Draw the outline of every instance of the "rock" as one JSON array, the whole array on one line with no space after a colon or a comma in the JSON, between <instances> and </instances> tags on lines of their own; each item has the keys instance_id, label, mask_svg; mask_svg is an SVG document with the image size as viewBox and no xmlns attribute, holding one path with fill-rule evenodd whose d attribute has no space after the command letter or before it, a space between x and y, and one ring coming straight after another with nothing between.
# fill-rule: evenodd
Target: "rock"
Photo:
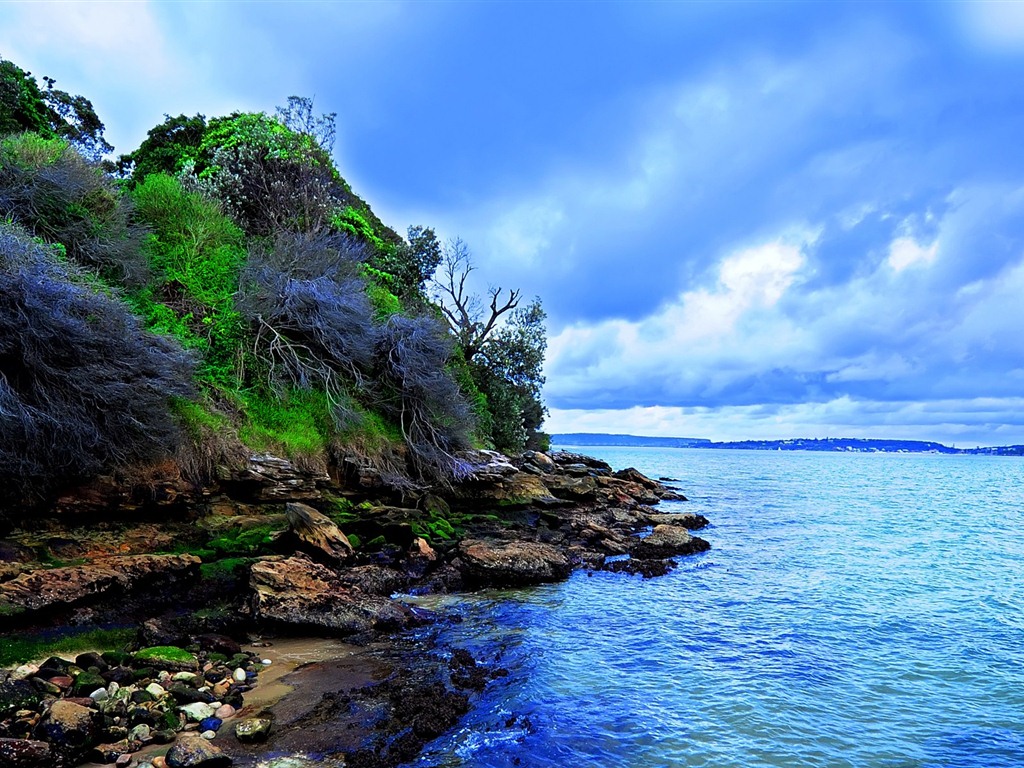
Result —
<instances>
[{"instance_id":1,"label":"rock","mask_svg":"<svg viewBox=\"0 0 1024 768\"><path fill-rule=\"evenodd\" d=\"M299 557L281 560L256 562L251 568L250 583L255 593L252 605L254 618L307 627L326 628L342 634L347 634L377 629L398 629L414 623L415 616L408 607L385 598L366 594L347 587L331 569Z\"/></svg>"},{"instance_id":2,"label":"rock","mask_svg":"<svg viewBox=\"0 0 1024 768\"><path fill-rule=\"evenodd\" d=\"M166 761L168 768L228 768L232 762L231 758L224 754L207 740L190 734L181 736L166 754Z\"/></svg>"},{"instance_id":3,"label":"rock","mask_svg":"<svg viewBox=\"0 0 1024 768\"><path fill-rule=\"evenodd\" d=\"M131 766L134 761L133 755L129 753L119 755L115 761L115 765L118 768L126 768L129 766Z\"/></svg>"},{"instance_id":4,"label":"rock","mask_svg":"<svg viewBox=\"0 0 1024 768\"><path fill-rule=\"evenodd\" d=\"M0 768L48 768L54 764L50 746L47 742L25 739L18 739L0 738Z\"/></svg>"},{"instance_id":5,"label":"rock","mask_svg":"<svg viewBox=\"0 0 1024 768\"><path fill-rule=\"evenodd\" d=\"M647 517L651 525L656 526L661 524L665 524L685 528L689 530L697 530L709 525L709 520L700 514L649 514Z\"/></svg>"},{"instance_id":6,"label":"rock","mask_svg":"<svg viewBox=\"0 0 1024 768\"><path fill-rule=\"evenodd\" d=\"M232 656L241 652L241 648L238 642L227 636L213 633L206 633L196 637L195 640L203 650L221 653L228 656Z\"/></svg>"},{"instance_id":7,"label":"rock","mask_svg":"<svg viewBox=\"0 0 1024 768\"><path fill-rule=\"evenodd\" d=\"M89 671L83 671L76 677L72 689L73 696L88 696L94 691L100 688L105 688L106 682L100 674Z\"/></svg>"},{"instance_id":8,"label":"rock","mask_svg":"<svg viewBox=\"0 0 1024 768\"><path fill-rule=\"evenodd\" d=\"M218 718L214 716L205 718L199 722L199 731L211 731L215 732L219 730L223 722Z\"/></svg>"},{"instance_id":9,"label":"rock","mask_svg":"<svg viewBox=\"0 0 1024 768\"><path fill-rule=\"evenodd\" d=\"M36 737L51 743L53 749L65 757L67 762L72 762L83 754L95 740L98 732L94 712L87 708L65 699L55 701L36 729Z\"/></svg>"},{"instance_id":10,"label":"rock","mask_svg":"<svg viewBox=\"0 0 1024 768\"><path fill-rule=\"evenodd\" d=\"M184 671L176 673L172 676L172 680L176 682L191 683L198 679L198 675L193 672Z\"/></svg>"},{"instance_id":11,"label":"rock","mask_svg":"<svg viewBox=\"0 0 1024 768\"><path fill-rule=\"evenodd\" d=\"M125 756L130 757L132 750L132 746L126 739L115 743L98 745L92 749L90 757L92 761L104 764L114 763Z\"/></svg>"},{"instance_id":12,"label":"rock","mask_svg":"<svg viewBox=\"0 0 1024 768\"><path fill-rule=\"evenodd\" d=\"M145 742L150 740L152 732L151 726L144 724L137 724L129 731L129 739L133 741Z\"/></svg>"},{"instance_id":13,"label":"rock","mask_svg":"<svg viewBox=\"0 0 1024 768\"><path fill-rule=\"evenodd\" d=\"M167 692L165 688L157 683L153 682L145 687L144 691L154 698L158 699L164 696Z\"/></svg>"},{"instance_id":14,"label":"rock","mask_svg":"<svg viewBox=\"0 0 1024 768\"><path fill-rule=\"evenodd\" d=\"M156 646L142 649L134 654L134 663L138 666L156 666L165 670L188 671L195 672L199 667L197 658L192 654L177 646Z\"/></svg>"},{"instance_id":15,"label":"rock","mask_svg":"<svg viewBox=\"0 0 1024 768\"><path fill-rule=\"evenodd\" d=\"M580 477L569 477L562 475L548 475L544 477L544 481L551 494L559 498L575 500L592 500L596 498L598 485L596 479L590 476Z\"/></svg>"},{"instance_id":16,"label":"rock","mask_svg":"<svg viewBox=\"0 0 1024 768\"><path fill-rule=\"evenodd\" d=\"M100 654L92 652L87 652L78 655L75 660L75 664L84 670L89 670L95 667L97 671L101 674L107 670L109 665Z\"/></svg>"},{"instance_id":17,"label":"rock","mask_svg":"<svg viewBox=\"0 0 1024 768\"><path fill-rule=\"evenodd\" d=\"M238 668L233 671L232 676L235 682L244 683L246 679L246 672L243 668Z\"/></svg>"},{"instance_id":18,"label":"rock","mask_svg":"<svg viewBox=\"0 0 1024 768\"><path fill-rule=\"evenodd\" d=\"M534 465L545 473L551 473L556 471L557 465L547 454L537 451L527 451L523 454L523 458Z\"/></svg>"},{"instance_id":19,"label":"rock","mask_svg":"<svg viewBox=\"0 0 1024 768\"><path fill-rule=\"evenodd\" d=\"M229 704L224 704L215 711L214 716L215 717L223 721L225 719L232 717L235 713L235 708Z\"/></svg>"},{"instance_id":20,"label":"rock","mask_svg":"<svg viewBox=\"0 0 1024 768\"><path fill-rule=\"evenodd\" d=\"M39 671L39 667L32 664L24 664L15 668L12 673L11 679L16 680L24 680L36 676Z\"/></svg>"},{"instance_id":21,"label":"rock","mask_svg":"<svg viewBox=\"0 0 1024 768\"><path fill-rule=\"evenodd\" d=\"M22 709L35 709L43 698L37 688L29 682L22 680L14 680L0 683L0 720Z\"/></svg>"},{"instance_id":22,"label":"rock","mask_svg":"<svg viewBox=\"0 0 1024 768\"><path fill-rule=\"evenodd\" d=\"M179 710L185 713L190 721L199 723L208 718L212 717L216 709L209 704L198 702L188 704L177 707Z\"/></svg>"},{"instance_id":23,"label":"rock","mask_svg":"<svg viewBox=\"0 0 1024 768\"><path fill-rule=\"evenodd\" d=\"M664 524L656 525L651 534L637 543L632 554L639 559L660 559L668 557L693 554L710 549L710 543L698 537L691 536L685 528Z\"/></svg>"},{"instance_id":24,"label":"rock","mask_svg":"<svg viewBox=\"0 0 1024 768\"><path fill-rule=\"evenodd\" d=\"M32 571L0 584L0 602L27 612L76 605L96 599L108 593L135 591L156 581L197 576L201 560L193 555L135 555L99 559L90 564Z\"/></svg>"},{"instance_id":25,"label":"rock","mask_svg":"<svg viewBox=\"0 0 1024 768\"><path fill-rule=\"evenodd\" d=\"M316 556L325 558L330 563L341 564L352 558L355 552L348 539L335 523L313 508L301 503L289 503L286 507L287 518L292 532L297 539Z\"/></svg>"},{"instance_id":26,"label":"rock","mask_svg":"<svg viewBox=\"0 0 1024 768\"><path fill-rule=\"evenodd\" d=\"M480 586L513 586L534 584L559 580L567 577L571 570L571 563L561 551L550 545L532 542L477 540L464 540L459 547L459 555L463 565L463 574L468 583Z\"/></svg>"},{"instance_id":27,"label":"rock","mask_svg":"<svg viewBox=\"0 0 1024 768\"><path fill-rule=\"evenodd\" d=\"M247 470L232 478L232 482L237 482L246 486L247 493L256 501L262 502L308 500L314 500L322 497L317 484L330 484L330 477L324 472L305 472L297 468L288 460L267 454L258 454L250 457Z\"/></svg>"},{"instance_id":28,"label":"rock","mask_svg":"<svg viewBox=\"0 0 1024 768\"><path fill-rule=\"evenodd\" d=\"M272 721L268 718L247 718L236 723L235 728L235 735L238 740L243 743L262 743L268 739L272 725Z\"/></svg>"},{"instance_id":29,"label":"rock","mask_svg":"<svg viewBox=\"0 0 1024 768\"><path fill-rule=\"evenodd\" d=\"M612 473L612 477L636 484L650 491L657 491L661 489L660 483L646 476L634 468L630 467Z\"/></svg>"},{"instance_id":30,"label":"rock","mask_svg":"<svg viewBox=\"0 0 1024 768\"><path fill-rule=\"evenodd\" d=\"M106 701L109 697L109 691L105 688L99 688L88 695L95 701L98 702Z\"/></svg>"}]
</instances>

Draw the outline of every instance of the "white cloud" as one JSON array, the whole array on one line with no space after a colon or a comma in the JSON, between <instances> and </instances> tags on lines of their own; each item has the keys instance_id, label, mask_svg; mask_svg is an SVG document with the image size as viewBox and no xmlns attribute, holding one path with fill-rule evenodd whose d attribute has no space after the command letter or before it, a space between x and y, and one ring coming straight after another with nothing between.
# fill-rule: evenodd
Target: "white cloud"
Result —
<instances>
[{"instance_id":1,"label":"white cloud","mask_svg":"<svg viewBox=\"0 0 1024 768\"><path fill-rule=\"evenodd\" d=\"M890 245L888 260L889 266L898 273L915 264L929 264L933 262L938 251L938 240L927 247L920 244L911 237L901 237L894 240Z\"/></svg>"}]
</instances>

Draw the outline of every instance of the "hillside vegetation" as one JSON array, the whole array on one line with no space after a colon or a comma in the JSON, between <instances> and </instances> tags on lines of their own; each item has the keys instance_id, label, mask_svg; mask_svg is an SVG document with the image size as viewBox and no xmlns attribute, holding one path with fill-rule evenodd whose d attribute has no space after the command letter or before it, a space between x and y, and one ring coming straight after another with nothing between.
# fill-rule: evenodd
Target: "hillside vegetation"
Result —
<instances>
[{"instance_id":1,"label":"hillside vegetation","mask_svg":"<svg viewBox=\"0 0 1024 768\"><path fill-rule=\"evenodd\" d=\"M488 446L511 453L542 446L541 368L545 346L544 313L538 300L522 305L517 290L476 297L464 287L473 263L463 242L440 243L430 227L410 227L404 237L385 225L345 181L332 160L334 114L316 115L311 100L294 97L274 115L242 112L215 118L179 115L154 126L141 146L111 162L102 124L88 99L45 87L13 63L0 59L0 448L0 501L8 516L98 475L144 475L149 465L171 462L195 485L255 452L276 453L303 465L329 469L354 453L407 485L444 482L460 476L459 450Z\"/></svg>"}]
</instances>

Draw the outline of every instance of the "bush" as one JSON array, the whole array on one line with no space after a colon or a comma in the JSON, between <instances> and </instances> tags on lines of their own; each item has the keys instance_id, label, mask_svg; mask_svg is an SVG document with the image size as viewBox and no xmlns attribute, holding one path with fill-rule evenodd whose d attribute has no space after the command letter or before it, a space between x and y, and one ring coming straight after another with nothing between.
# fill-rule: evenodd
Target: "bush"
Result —
<instances>
[{"instance_id":1,"label":"bush","mask_svg":"<svg viewBox=\"0 0 1024 768\"><path fill-rule=\"evenodd\" d=\"M442 322L428 316L410 318L395 314L386 324L377 346L376 365L377 378L375 382L378 398L375 404L382 413L399 425L410 451L414 469L424 478L445 481L461 475L462 467L452 454L470 447L474 424L472 414L447 366L453 354L454 343Z\"/></svg>"},{"instance_id":2,"label":"bush","mask_svg":"<svg viewBox=\"0 0 1024 768\"><path fill-rule=\"evenodd\" d=\"M0 139L0 218L12 219L34 234L49 242L63 245L70 260L98 271L111 280L136 285L143 285L149 276L147 262L141 250L143 231L129 224L130 207L97 164L89 162L60 138L47 139L32 133L23 133Z\"/></svg>"},{"instance_id":3,"label":"bush","mask_svg":"<svg viewBox=\"0 0 1024 768\"><path fill-rule=\"evenodd\" d=\"M0 435L0 495L8 499L23 496L38 496L105 471L155 459L173 449L178 434L170 410L171 397L189 395L193 361L173 340L146 332L122 301L55 256L53 249L37 243L14 226L0 227Z\"/></svg>"}]
</instances>

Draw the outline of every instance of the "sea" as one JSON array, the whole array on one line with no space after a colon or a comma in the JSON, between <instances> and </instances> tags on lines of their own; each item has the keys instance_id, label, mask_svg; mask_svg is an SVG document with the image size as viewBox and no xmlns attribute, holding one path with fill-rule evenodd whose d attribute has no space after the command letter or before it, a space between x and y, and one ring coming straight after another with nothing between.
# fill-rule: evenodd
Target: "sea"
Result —
<instances>
[{"instance_id":1,"label":"sea","mask_svg":"<svg viewBox=\"0 0 1024 768\"><path fill-rule=\"evenodd\" d=\"M578 449L621 468L632 466L653 477L670 477L690 501L661 504L661 510L703 513L712 525L698 533L713 545L707 553L681 559L677 570L661 578L578 572L563 584L441 598L436 607L460 619L444 628L445 642L464 647L507 675L492 682L457 729L427 746L415 768L674 766L860 768L1009 768L1024 766L1024 461L1010 457L589 447Z\"/></svg>"}]
</instances>

